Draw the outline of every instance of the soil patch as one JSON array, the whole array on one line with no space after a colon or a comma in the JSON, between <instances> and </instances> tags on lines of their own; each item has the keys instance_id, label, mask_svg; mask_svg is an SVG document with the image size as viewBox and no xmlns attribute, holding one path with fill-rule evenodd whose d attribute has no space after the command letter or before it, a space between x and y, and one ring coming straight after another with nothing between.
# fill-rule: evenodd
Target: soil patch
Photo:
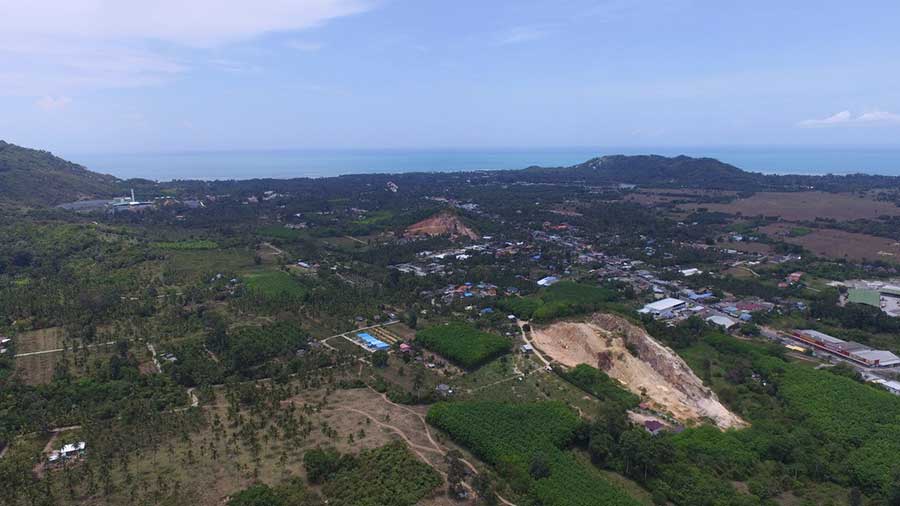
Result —
<instances>
[{"instance_id":1,"label":"soil patch","mask_svg":"<svg viewBox=\"0 0 900 506\"><path fill-rule=\"evenodd\" d=\"M431 236L436 236L449 235L455 238L462 237L466 237L470 239L479 239L480 237L475 231L466 225L453 213L445 211L409 226L405 232L406 236L426 235Z\"/></svg>"},{"instance_id":2,"label":"soil patch","mask_svg":"<svg viewBox=\"0 0 900 506\"><path fill-rule=\"evenodd\" d=\"M742 427L748 425L723 405L714 393L702 383L685 362L670 349L660 344L639 327L618 316L597 313L588 322L559 322L533 331L533 343L553 359L568 367L584 363L597 367L619 381L632 392L642 396L659 410L667 412L680 422L691 423L709 420L721 428Z\"/></svg>"}]
</instances>

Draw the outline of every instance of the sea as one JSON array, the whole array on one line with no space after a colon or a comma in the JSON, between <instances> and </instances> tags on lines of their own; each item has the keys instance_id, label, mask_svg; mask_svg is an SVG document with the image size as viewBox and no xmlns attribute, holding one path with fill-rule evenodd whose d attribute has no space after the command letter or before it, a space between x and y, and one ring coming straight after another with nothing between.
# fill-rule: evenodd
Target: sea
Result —
<instances>
[{"instance_id":1,"label":"sea","mask_svg":"<svg viewBox=\"0 0 900 506\"><path fill-rule=\"evenodd\" d=\"M528 149L464 149L302 150L199 151L160 153L60 153L64 157L95 171L114 175L120 178L144 178L159 181L182 179L220 180L263 178L327 177L348 174L422 172L519 169L531 166L557 167L574 165L597 156L619 154L631 155L654 154L669 156L683 155L715 158L748 171L778 174L837 174L864 173L900 176L900 147L892 148L681 147L587 147Z\"/></svg>"}]
</instances>

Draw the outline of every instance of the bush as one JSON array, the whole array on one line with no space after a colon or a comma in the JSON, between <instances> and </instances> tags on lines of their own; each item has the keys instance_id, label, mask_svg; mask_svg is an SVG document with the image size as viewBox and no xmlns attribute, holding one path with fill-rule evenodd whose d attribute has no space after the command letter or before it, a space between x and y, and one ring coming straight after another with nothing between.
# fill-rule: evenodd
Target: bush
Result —
<instances>
[{"instance_id":1,"label":"bush","mask_svg":"<svg viewBox=\"0 0 900 506\"><path fill-rule=\"evenodd\" d=\"M640 397L623 388L618 382L599 370L586 364L580 364L571 370L559 372L561 377L579 388L603 401L615 402L627 409L637 406L640 402Z\"/></svg>"}]
</instances>

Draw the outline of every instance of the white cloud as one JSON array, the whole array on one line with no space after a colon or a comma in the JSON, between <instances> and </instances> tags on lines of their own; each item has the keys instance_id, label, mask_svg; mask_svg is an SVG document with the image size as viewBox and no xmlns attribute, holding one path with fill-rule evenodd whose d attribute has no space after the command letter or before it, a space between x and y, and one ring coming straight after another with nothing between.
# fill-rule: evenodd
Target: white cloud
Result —
<instances>
[{"instance_id":1,"label":"white cloud","mask_svg":"<svg viewBox=\"0 0 900 506\"><path fill-rule=\"evenodd\" d=\"M46 111L55 111L64 109L70 105L73 99L63 96L56 97L48 96L44 96L36 101L35 105L39 108Z\"/></svg>"},{"instance_id":2,"label":"white cloud","mask_svg":"<svg viewBox=\"0 0 900 506\"><path fill-rule=\"evenodd\" d=\"M0 77L0 95L49 96L75 93L83 89L102 89L154 85L167 82L188 71L194 55L206 60L202 51L248 40L268 33L295 31L314 27L336 18L363 12L378 0L221 0L115 0L58 0L0 1L0 59L4 67ZM233 71L239 65L224 65Z\"/></svg>"},{"instance_id":3,"label":"white cloud","mask_svg":"<svg viewBox=\"0 0 900 506\"><path fill-rule=\"evenodd\" d=\"M499 34L496 39L496 42L501 45L506 45L524 43L544 38L551 32L547 29L542 27L532 26L519 26L505 31Z\"/></svg>"},{"instance_id":4,"label":"white cloud","mask_svg":"<svg viewBox=\"0 0 900 506\"><path fill-rule=\"evenodd\" d=\"M889 123L900 124L900 114L883 111L873 111L861 114L856 120L859 123Z\"/></svg>"},{"instance_id":5,"label":"white cloud","mask_svg":"<svg viewBox=\"0 0 900 506\"><path fill-rule=\"evenodd\" d=\"M822 119L809 119L801 121L797 124L799 127L812 128L839 126L883 125L894 124L900 124L900 114L883 111L872 111L863 113L855 116L848 110L844 110Z\"/></svg>"},{"instance_id":6,"label":"white cloud","mask_svg":"<svg viewBox=\"0 0 900 506\"><path fill-rule=\"evenodd\" d=\"M184 45L210 47L255 37L263 33L298 30L314 27L332 19L362 12L370 8L370 0L260 0L253 2L242 0L117 0L113 2L100 0L34 0L29 2L4 2L3 14L0 18L0 32L15 37L53 34L65 37L112 40L121 39L150 39Z\"/></svg>"},{"instance_id":7,"label":"white cloud","mask_svg":"<svg viewBox=\"0 0 900 506\"><path fill-rule=\"evenodd\" d=\"M323 43L298 40L291 40L285 43L286 47L300 51L307 52L314 52L318 51L324 47Z\"/></svg>"}]
</instances>

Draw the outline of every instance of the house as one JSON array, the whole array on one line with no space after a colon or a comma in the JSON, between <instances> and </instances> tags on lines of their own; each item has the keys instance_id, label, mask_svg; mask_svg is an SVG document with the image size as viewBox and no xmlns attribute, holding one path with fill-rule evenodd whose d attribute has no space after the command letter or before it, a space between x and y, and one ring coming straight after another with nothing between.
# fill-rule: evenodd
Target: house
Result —
<instances>
[{"instance_id":1,"label":"house","mask_svg":"<svg viewBox=\"0 0 900 506\"><path fill-rule=\"evenodd\" d=\"M666 426L660 422L656 420L648 420L644 422L644 429L652 435L656 435L660 433Z\"/></svg>"},{"instance_id":2,"label":"house","mask_svg":"<svg viewBox=\"0 0 900 506\"><path fill-rule=\"evenodd\" d=\"M437 393L445 397L447 397L453 394L453 390L452 389L449 385L445 384L441 384L437 385L436 389L435 389Z\"/></svg>"},{"instance_id":3,"label":"house","mask_svg":"<svg viewBox=\"0 0 900 506\"><path fill-rule=\"evenodd\" d=\"M409 353L412 349L412 348L409 344L405 343L401 343L399 347L400 351L404 353Z\"/></svg>"},{"instance_id":4,"label":"house","mask_svg":"<svg viewBox=\"0 0 900 506\"><path fill-rule=\"evenodd\" d=\"M799 283L804 274L805 273L797 271L799 272L794 272L789 274L786 279L789 283Z\"/></svg>"},{"instance_id":5,"label":"house","mask_svg":"<svg viewBox=\"0 0 900 506\"><path fill-rule=\"evenodd\" d=\"M533 346L529 344L524 344L520 346L520 349L522 353L530 353L534 351Z\"/></svg>"},{"instance_id":6,"label":"house","mask_svg":"<svg viewBox=\"0 0 900 506\"><path fill-rule=\"evenodd\" d=\"M537 281L537 285L544 287L548 287L558 282L559 281L558 277L554 276L547 276Z\"/></svg>"},{"instance_id":7,"label":"house","mask_svg":"<svg viewBox=\"0 0 900 506\"><path fill-rule=\"evenodd\" d=\"M58 461L76 457L82 455L86 448L86 443L82 441L75 443L64 445L60 450L51 452L48 458L49 462L53 463Z\"/></svg>"},{"instance_id":8,"label":"house","mask_svg":"<svg viewBox=\"0 0 900 506\"><path fill-rule=\"evenodd\" d=\"M687 277L693 276L695 275L702 274L702 271L696 268L687 268L689 269L685 269L678 271L680 272L682 276Z\"/></svg>"}]
</instances>

